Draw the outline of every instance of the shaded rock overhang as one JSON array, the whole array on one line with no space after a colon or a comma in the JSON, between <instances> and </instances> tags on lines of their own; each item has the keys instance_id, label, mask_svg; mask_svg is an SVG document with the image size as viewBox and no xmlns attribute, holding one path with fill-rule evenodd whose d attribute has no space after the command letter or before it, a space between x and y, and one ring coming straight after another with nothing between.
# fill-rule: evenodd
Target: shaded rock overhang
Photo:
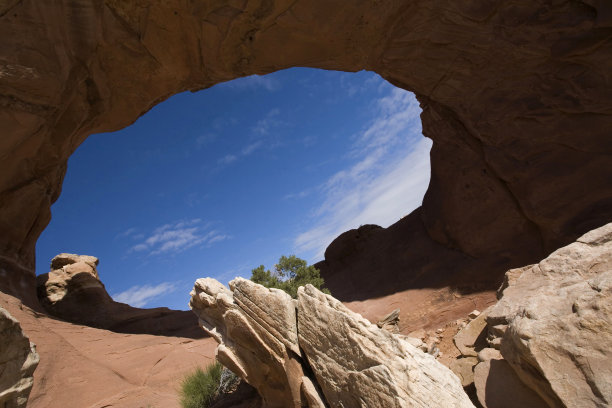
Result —
<instances>
[{"instance_id":1,"label":"shaded rock overhang","mask_svg":"<svg viewBox=\"0 0 612 408\"><path fill-rule=\"evenodd\" d=\"M35 0L11 0L0 3L0 206L0 289L35 304L34 266L36 240L51 218L50 207L60 194L68 157L89 134L122 129L161 101L178 92L204 89L217 83L252 74L264 74L296 66L348 71L373 70L396 86L414 92L422 105L423 134L434 141L431 153L432 178L422 206L380 238L384 258L398 260L380 266L382 280L417 285L433 285L472 273L474 260L489 259L489 267L476 278L496 282L508 267L530 263L587 231L610 221L612 202L612 4L599 0L546 2L522 0L510 3L481 0L467 2L414 0L381 2L328 0L194 1L118 0L40 2ZM342 271L343 262L331 258L327 270ZM347 287L360 291L360 276L355 276Z\"/></svg>"}]
</instances>

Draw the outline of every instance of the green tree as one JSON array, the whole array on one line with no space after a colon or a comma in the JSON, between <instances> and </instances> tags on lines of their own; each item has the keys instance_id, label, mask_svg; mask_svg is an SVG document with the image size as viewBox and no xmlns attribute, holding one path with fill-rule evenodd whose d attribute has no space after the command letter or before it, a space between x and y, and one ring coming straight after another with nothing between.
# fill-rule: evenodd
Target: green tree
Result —
<instances>
[{"instance_id":1,"label":"green tree","mask_svg":"<svg viewBox=\"0 0 612 408\"><path fill-rule=\"evenodd\" d=\"M269 288L275 288L282 289L294 298L296 298L298 288L307 284L311 284L325 293L330 294L329 290L323 287L324 283L324 279L320 276L320 271L313 266L308 266L306 261L293 255L288 256L281 256L278 263L274 267L274 273L267 269L262 265L252 270L251 280L256 283L260 284Z\"/></svg>"}]
</instances>

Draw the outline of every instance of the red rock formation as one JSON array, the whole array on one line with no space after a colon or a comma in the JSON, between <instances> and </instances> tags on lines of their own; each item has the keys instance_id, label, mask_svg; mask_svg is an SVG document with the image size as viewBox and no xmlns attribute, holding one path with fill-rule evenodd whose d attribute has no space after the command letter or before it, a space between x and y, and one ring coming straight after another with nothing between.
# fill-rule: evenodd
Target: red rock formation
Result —
<instances>
[{"instance_id":1,"label":"red rock formation","mask_svg":"<svg viewBox=\"0 0 612 408\"><path fill-rule=\"evenodd\" d=\"M0 115L2 171L0 177L0 289L34 303L34 243L50 219L50 206L59 195L68 157L89 134L123 128L160 101L183 90L197 90L244 75L266 73L296 65L350 71L372 69L397 86L415 92L423 107L423 132L434 141L431 155L432 179L421 209L402 224L406 231L389 231L381 258L413 260L417 255L404 253L423 246L432 251L427 258L467 259L495 257L505 260L495 269L476 273L495 280L508 266L526 264L609 219L612 208L612 139L609 134L612 127L612 5L602 0L501 3L485 0L465 2L416 0L379 3L366 1L236 1L166 2L112 0L85 2L66 0L61 3L15 0L0 4ZM383 280L433 281L451 262L418 263L410 271L389 261L376 270ZM462 264L457 271L469 276L470 268ZM364 285L354 278L354 288Z\"/></svg>"},{"instance_id":2,"label":"red rock formation","mask_svg":"<svg viewBox=\"0 0 612 408\"><path fill-rule=\"evenodd\" d=\"M145 334L199 338L206 336L198 327L197 319L191 312L172 310L164 307L149 309L136 308L126 304L114 301L99 278L97 269L98 258L92 256L69 254L60 254L52 259L50 272L37 276L37 293L40 302L47 312L66 321L94 327L106 329L121 333Z\"/></svg>"}]
</instances>

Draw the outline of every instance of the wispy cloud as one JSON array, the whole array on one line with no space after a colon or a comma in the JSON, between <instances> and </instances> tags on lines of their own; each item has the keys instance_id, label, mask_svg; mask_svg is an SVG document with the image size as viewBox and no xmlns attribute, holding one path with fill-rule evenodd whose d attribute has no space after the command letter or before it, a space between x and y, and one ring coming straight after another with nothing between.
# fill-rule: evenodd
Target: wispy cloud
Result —
<instances>
[{"instance_id":1,"label":"wispy cloud","mask_svg":"<svg viewBox=\"0 0 612 408\"><path fill-rule=\"evenodd\" d=\"M279 126L282 122L278 118L280 111L278 108L274 108L267 113L262 119L258 120L253 129L254 133L261 135L266 135L270 133L271 128Z\"/></svg>"},{"instance_id":2,"label":"wispy cloud","mask_svg":"<svg viewBox=\"0 0 612 408\"><path fill-rule=\"evenodd\" d=\"M262 146L263 142L264 141L259 140L255 142L248 145L243 148L241 152L243 156L249 155L256 151L258 148Z\"/></svg>"},{"instance_id":3,"label":"wispy cloud","mask_svg":"<svg viewBox=\"0 0 612 408\"><path fill-rule=\"evenodd\" d=\"M217 139L217 135L212 133L204 133L206 134L199 135L195 140L196 148L200 149L210 144L216 140Z\"/></svg>"},{"instance_id":4,"label":"wispy cloud","mask_svg":"<svg viewBox=\"0 0 612 408\"><path fill-rule=\"evenodd\" d=\"M317 220L309 229L299 234L295 239L294 244L297 252L309 254L313 260L321 259L325 249L338 235L347 230L371 223L387 227L420 205L430 179L429 156L431 141L421 136L420 109L414 95L394 87L376 102L376 116L367 127L356 136L349 156L355 161L351 167L335 174L326 181L320 188L324 195L323 203L313 212L313 218Z\"/></svg>"},{"instance_id":5,"label":"wispy cloud","mask_svg":"<svg viewBox=\"0 0 612 408\"><path fill-rule=\"evenodd\" d=\"M111 296L115 301L128 304L135 307L143 307L159 295L170 293L176 290L175 284L168 282L164 282L154 286L148 285L138 286L134 286L123 292Z\"/></svg>"},{"instance_id":6,"label":"wispy cloud","mask_svg":"<svg viewBox=\"0 0 612 408\"><path fill-rule=\"evenodd\" d=\"M187 221L182 221L172 224L166 224L155 229L151 235L143 241L131 247L130 252L146 252L151 255L155 255L165 253L178 253L201 244L209 244L222 241L230 238L230 236L210 229L208 224L203 224L199 218Z\"/></svg>"},{"instance_id":7,"label":"wispy cloud","mask_svg":"<svg viewBox=\"0 0 612 408\"><path fill-rule=\"evenodd\" d=\"M279 145L278 139L278 135L275 134L274 129L281 126L285 123L278 118L280 111L277 107L269 111L264 117L260 119L252 126L251 131L252 133L250 142L244 146L238 151L218 159L218 164L222 166L231 164L252 154L262 148L273 148Z\"/></svg>"},{"instance_id":8,"label":"wispy cloud","mask_svg":"<svg viewBox=\"0 0 612 408\"><path fill-rule=\"evenodd\" d=\"M130 236L136 233L137 231L138 230L134 227L130 227L132 228L129 228L116 235L115 238L125 238Z\"/></svg>"},{"instance_id":9,"label":"wispy cloud","mask_svg":"<svg viewBox=\"0 0 612 408\"><path fill-rule=\"evenodd\" d=\"M225 165L230 164L236 161L238 157L232 154L229 154L219 159L218 162L219 164L223 164Z\"/></svg>"},{"instance_id":10,"label":"wispy cloud","mask_svg":"<svg viewBox=\"0 0 612 408\"><path fill-rule=\"evenodd\" d=\"M240 78L221 84L219 85L227 87L231 89L240 90L256 90L263 89L271 92L279 90L281 86L280 82L276 79L270 76L251 75L246 77Z\"/></svg>"},{"instance_id":11,"label":"wispy cloud","mask_svg":"<svg viewBox=\"0 0 612 408\"><path fill-rule=\"evenodd\" d=\"M311 190L304 190L297 193L293 193L285 195L283 198L286 200L299 199L307 197L311 192Z\"/></svg>"}]
</instances>

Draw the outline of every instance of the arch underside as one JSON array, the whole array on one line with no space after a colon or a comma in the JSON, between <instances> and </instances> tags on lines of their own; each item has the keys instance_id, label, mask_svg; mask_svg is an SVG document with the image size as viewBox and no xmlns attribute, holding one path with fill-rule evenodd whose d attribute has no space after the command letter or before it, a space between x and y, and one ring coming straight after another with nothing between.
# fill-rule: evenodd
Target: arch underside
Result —
<instances>
[{"instance_id":1,"label":"arch underside","mask_svg":"<svg viewBox=\"0 0 612 408\"><path fill-rule=\"evenodd\" d=\"M147 0L63 1L8 0L0 3L0 151L0 289L35 303L34 268L36 240L50 220L50 206L59 196L68 157L89 134L124 128L157 103L178 92L203 89L226 80L298 66L347 71L373 70L395 85L415 93L422 106L423 134L434 141L431 153L432 179L421 208L386 230L351 232L330 246L322 267L332 285L347 287L335 292L342 298L376 295L402 287L458 285L471 280L493 288L506 268L527 264L612 218L612 6L603 1L515 2L509 4L483 0L464 2L449 1L276 1L272 0L164 1ZM374 268L381 281L374 291L365 279Z\"/></svg>"}]
</instances>

